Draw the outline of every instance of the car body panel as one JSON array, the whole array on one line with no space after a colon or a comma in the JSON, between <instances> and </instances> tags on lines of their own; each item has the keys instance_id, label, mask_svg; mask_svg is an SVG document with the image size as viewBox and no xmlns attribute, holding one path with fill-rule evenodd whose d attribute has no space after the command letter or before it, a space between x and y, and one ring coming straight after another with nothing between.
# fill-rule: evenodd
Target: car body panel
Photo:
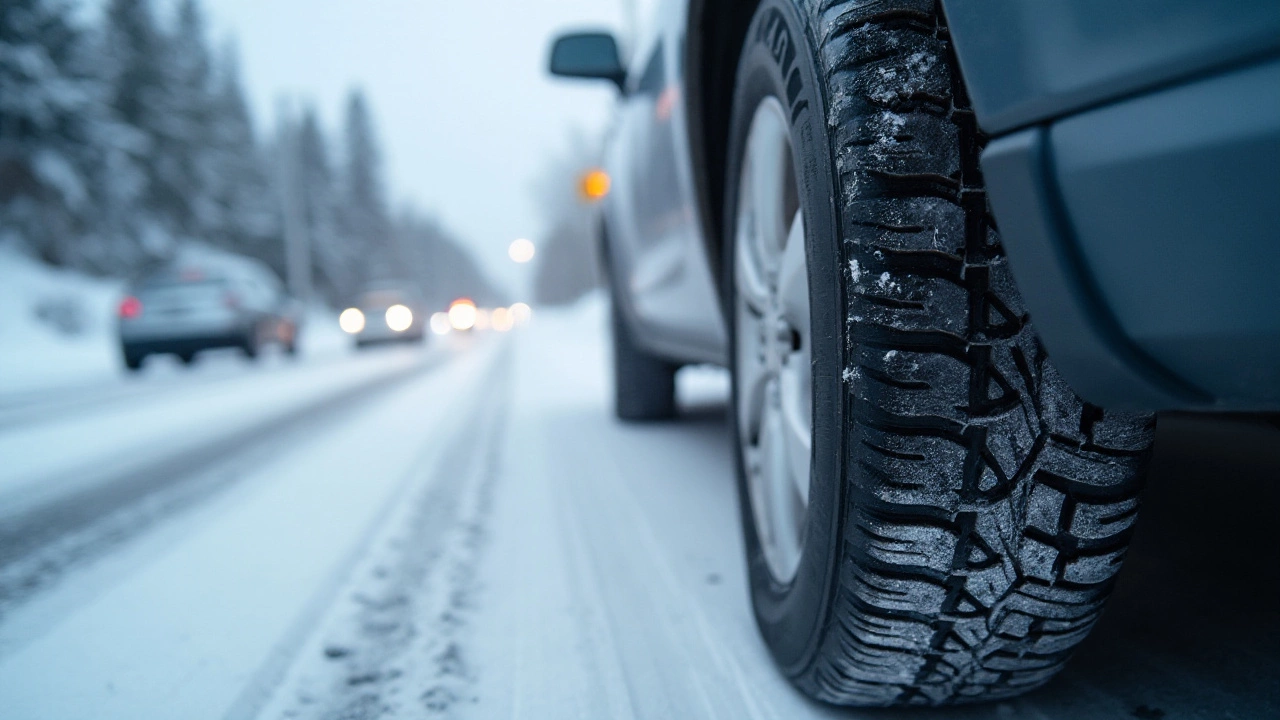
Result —
<instances>
[{"instance_id":1,"label":"car body panel","mask_svg":"<svg viewBox=\"0 0 1280 720\"><path fill-rule=\"evenodd\" d=\"M995 135L1142 92L1280 52L1280 2L1269 0L1060 0L1030 3L1025 0L943 0L947 21L971 100L982 128Z\"/></svg>"},{"instance_id":2,"label":"car body panel","mask_svg":"<svg viewBox=\"0 0 1280 720\"><path fill-rule=\"evenodd\" d=\"M1061 372L1082 397L1102 407L1136 409L1280 410L1277 276L1280 272L1277 207L1280 194L1275 58L1280 56L1280 2L1254 0L1226 3L1209 0L1066 0L1031 4L1018 0L942 0L963 75L982 128L995 137L982 158L992 208L1032 318ZM699 48L684 48L686 24L711 22L685 0L664 0L636 48L619 114L606 148L606 166L616 181L604 208L607 263L625 319L641 348L680 362L724 362L726 337L713 256L723 239L706 237L720 224L705 184L724 168L696 166L707 144L705 120L684 96L689 81L732 83L679 67L682 58L702 58ZM662 73L647 72L657 53L665 59Z\"/></svg>"},{"instance_id":3,"label":"car body panel","mask_svg":"<svg viewBox=\"0 0 1280 720\"><path fill-rule=\"evenodd\" d=\"M680 362L724 362L727 339L717 289L703 241L701 218L694 187L682 75L684 0L664 0L649 33L636 44L626 83L605 152L605 166L614 181L603 208L611 281L617 285L624 316L638 345L652 353Z\"/></svg>"},{"instance_id":4,"label":"car body panel","mask_svg":"<svg viewBox=\"0 0 1280 720\"><path fill-rule=\"evenodd\" d=\"M274 274L261 264L241 259L234 263L224 263L209 269L188 267L181 270L167 269L146 278L130 287L130 294L140 300L141 312L135 317L122 317L117 321L120 343L134 353L192 353L204 349L244 345L251 338L259 342L293 343L298 323L292 304Z\"/></svg>"},{"instance_id":5,"label":"car body panel","mask_svg":"<svg viewBox=\"0 0 1280 720\"><path fill-rule=\"evenodd\" d=\"M1280 410L1280 290L1274 280L1280 270L1280 90L1280 3L1251 0L1229 3L1206 0L1028 3L1007 0L943 0L968 91L983 129L997 137L984 154L983 165L993 210L1033 320L1061 372L1084 399L1110 408Z\"/></svg>"},{"instance_id":6,"label":"car body panel","mask_svg":"<svg viewBox=\"0 0 1280 720\"><path fill-rule=\"evenodd\" d=\"M1213 398L1209 405L1245 409L1280 407L1280 58L1077 115L1051 126L1049 135L1055 177L1073 234L1103 303L1111 309L1125 334L1154 359Z\"/></svg>"},{"instance_id":7,"label":"car body panel","mask_svg":"<svg viewBox=\"0 0 1280 720\"><path fill-rule=\"evenodd\" d=\"M232 286L222 278L185 282L177 281L160 284L142 284L132 294L140 300L142 311L136 318L120 321L120 335L126 342L232 334L244 331L245 320L242 313L227 306L223 298L232 292Z\"/></svg>"}]
</instances>

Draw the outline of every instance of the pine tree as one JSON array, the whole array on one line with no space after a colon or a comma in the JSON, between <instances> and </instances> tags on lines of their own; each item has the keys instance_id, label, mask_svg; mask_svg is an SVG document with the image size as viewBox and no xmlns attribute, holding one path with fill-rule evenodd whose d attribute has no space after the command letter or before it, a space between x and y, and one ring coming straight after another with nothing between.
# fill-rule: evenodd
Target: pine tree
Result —
<instances>
[{"instance_id":1,"label":"pine tree","mask_svg":"<svg viewBox=\"0 0 1280 720\"><path fill-rule=\"evenodd\" d=\"M314 108L306 107L295 131L296 143L297 182L303 221L310 240L313 271L318 288L324 297L334 304L346 302L357 289L355 267L359 260L339 230L337 216L338 191L326 141Z\"/></svg>"},{"instance_id":2,"label":"pine tree","mask_svg":"<svg viewBox=\"0 0 1280 720\"><path fill-rule=\"evenodd\" d=\"M341 215L343 231L348 240L358 248L363 261L358 269L360 282L395 277L398 267L395 244L391 232L381 174L381 160L367 103L362 91L356 90L350 94L346 107L345 136L346 161Z\"/></svg>"},{"instance_id":3,"label":"pine tree","mask_svg":"<svg viewBox=\"0 0 1280 720\"><path fill-rule=\"evenodd\" d=\"M208 240L226 224L227 220L212 195L220 170L213 134L217 110L213 82L213 68L205 34L203 17L197 0L183 0L179 6L174 34L165 41L166 72L164 104L169 110L164 118L157 118L154 126L160 134L158 163L163 186L172 193L169 211L178 231L187 236Z\"/></svg>"},{"instance_id":4,"label":"pine tree","mask_svg":"<svg viewBox=\"0 0 1280 720\"><path fill-rule=\"evenodd\" d=\"M214 73L210 128L205 157L208 196L213 207L216 222L210 227L208 240L227 249L261 259L283 274L284 256L281 235L280 208L269 171L267 155L257 138L240 79L238 62L234 46L227 45Z\"/></svg>"},{"instance_id":5,"label":"pine tree","mask_svg":"<svg viewBox=\"0 0 1280 720\"><path fill-rule=\"evenodd\" d=\"M94 66L85 34L71 22L71 6L57 0L8 0L0 6L0 234L14 236L49 263L96 269L84 237L90 228L106 231L103 213L113 199L130 203L130 163L115 151L132 140L126 128L113 123L103 100L103 85L87 70ZM119 185L109 186L111 166L120 174Z\"/></svg>"}]
</instances>

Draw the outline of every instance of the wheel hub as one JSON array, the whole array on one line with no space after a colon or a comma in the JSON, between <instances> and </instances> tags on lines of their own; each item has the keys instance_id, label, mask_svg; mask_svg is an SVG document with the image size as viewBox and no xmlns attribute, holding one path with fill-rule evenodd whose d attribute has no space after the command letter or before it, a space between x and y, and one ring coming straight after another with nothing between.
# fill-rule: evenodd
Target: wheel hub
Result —
<instances>
[{"instance_id":1,"label":"wheel hub","mask_svg":"<svg viewBox=\"0 0 1280 720\"><path fill-rule=\"evenodd\" d=\"M756 529L769 570L780 583L793 580L803 548L803 533L807 512L812 439L812 384L809 291L803 215L799 208L789 129L785 113L776 98L767 97L756 110L749 131L739 183L739 203L735 247L735 383L739 440Z\"/></svg>"}]
</instances>

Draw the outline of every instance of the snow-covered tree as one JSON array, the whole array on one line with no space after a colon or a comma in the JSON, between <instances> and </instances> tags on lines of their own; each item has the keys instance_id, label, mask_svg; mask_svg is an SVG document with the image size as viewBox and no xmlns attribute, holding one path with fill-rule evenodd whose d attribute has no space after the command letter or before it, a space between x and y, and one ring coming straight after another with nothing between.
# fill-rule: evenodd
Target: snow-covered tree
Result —
<instances>
[{"instance_id":1,"label":"snow-covered tree","mask_svg":"<svg viewBox=\"0 0 1280 720\"><path fill-rule=\"evenodd\" d=\"M350 94L346 108L344 134L345 160L341 218L343 232L347 239L357 247L364 259L359 270L360 281L392 277L398 274L395 243L391 233L382 175L382 162L367 102L362 91L356 90Z\"/></svg>"},{"instance_id":2,"label":"snow-covered tree","mask_svg":"<svg viewBox=\"0 0 1280 720\"><path fill-rule=\"evenodd\" d=\"M166 68L167 42L156 22L149 0L110 0L105 9L103 35L101 45L104 74L110 85L110 104L117 117L137 133L139 140L134 149L136 161L141 170L143 208L139 209L137 232L144 251L161 256L170 251L174 237L182 230L187 213L187 199L181 186L177 145L181 140L169 115L173 109L169 86L170 76Z\"/></svg>"},{"instance_id":3,"label":"snow-covered tree","mask_svg":"<svg viewBox=\"0 0 1280 720\"><path fill-rule=\"evenodd\" d=\"M599 207L584 199L579 191L580 177L599 163L601 143L577 130L569 136L565 149L549 160L541 173L534 188L536 197L548 227L540 240L534 283L534 296L542 304L562 304L571 302L601 283L601 263L598 257L600 224Z\"/></svg>"},{"instance_id":4,"label":"snow-covered tree","mask_svg":"<svg viewBox=\"0 0 1280 720\"><path fill-rule=\"evenodd\" d=\"M456 237L434 219L409 207L397 212L393 225L393 231L400 250L401 264L399 277L417 286L431 309L445 310L455 298L469 297L482 306L504 305L511 301L481 269L475 258Z\"/></svg>"},{"instance_id":5,"label":"snow-covered tree","mask_svg":"<svg viewBox=\"0 0 1280 720\"><path fill-rule=\"evenodd\" d=\"M339 190L327 143L314 108L307 106L294 132L296 156L296 180L301 219L307 233L312 254L312 268L317 288L322 295L334 304L345 302L356 290L358 257L339 228L338 219Z\"/></svg>"},{"instance_id":6,"label":"snow-covered tree","mask_svg":"<svg viewBox=\"0 0 1280 720\"><path fill-rule=\"evenodd\" d=\"M210 118L210 130L204 149L205 186L214 211L211 215L213 222L208 228L208 240L225 248L261 259L279 270L283 269L283 253L280 223L280 206L273 188L266 152L257 138L240 79L239 65L234 46L228 45L222 53L214 74Z\"/></svg>"},{"instance_id":7,"label":"snow-covered tree","mask_svg":"<svg viewBox=\"0 0 1280 720\"><path fill-rule=\"evenodd\" d=\"M113 247L116 255L130 256L128 248L116 247L125 218L119 207L132 203L138 188L129 148L136 147L138 138L113 120L105 102L104 84L90 72L96 66L85 33L71 22L70 5L59 0L7 0L0 4L0 234L14 236L50 264L90 267L98 264L84 235L91 231Z\"/></svg>"},{"instance_id":8,"label":"snow-covered tree","mask_svg":"<svg viewBox=\"0 0 1280 720\"><path fill-rule=\"evenodd\" d=\"M197 0L182 0L178 10L176 27L171 37L165 38L164 67L168 76L165 81L163 103L169 110L164 117L155 119L155 127L159 134L156 158L163 187L172 194L170 211L177 230L185 236L207 239L226 223L221 207L215 202L213 195L220 171L214 134L217 110L213 81L213 65L206 38L203 17Z\"/></svg>"}]
</instances>

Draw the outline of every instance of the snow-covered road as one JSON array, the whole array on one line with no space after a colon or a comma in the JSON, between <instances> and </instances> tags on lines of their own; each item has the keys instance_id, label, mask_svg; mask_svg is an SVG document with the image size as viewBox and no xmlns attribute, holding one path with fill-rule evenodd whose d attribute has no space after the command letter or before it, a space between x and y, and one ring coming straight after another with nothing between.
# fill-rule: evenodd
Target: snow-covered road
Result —
<instances>
[{"instance_id":1,"label":"snow-covered road","mask_svg":"<svg viewBox=\"0 0 1280 720\"><path fill-rule=\"evenodd\" d=\"M212 369L190 376L157 372L127 386L47 393L0 406L0 714L6 720L81 718L683 718L1251 718L1280 716L1280 575L1276 544L1262 530L1276 505L1280 431L1253 424L1222 428L1179 417L1164 423L1150 502L1161 518L1142 528L1115 603L1067 673L1044 690L1016 702L939 714L847 712L806 702L777 673L756 633L747 597L724 408L728 382L720 371L692 368L680 375L683 417L672 424L624 425L610 419L603 306L596 298L570 311L547 312L513 335L448 338L426 350L399 349L261 369ZM1196 497L1206 473L1219 473L1259 499L1249 510ZM1179 535L1189 512L1203 522L1223 535L1211 568Z\"/></svg>"}]
</instances>

